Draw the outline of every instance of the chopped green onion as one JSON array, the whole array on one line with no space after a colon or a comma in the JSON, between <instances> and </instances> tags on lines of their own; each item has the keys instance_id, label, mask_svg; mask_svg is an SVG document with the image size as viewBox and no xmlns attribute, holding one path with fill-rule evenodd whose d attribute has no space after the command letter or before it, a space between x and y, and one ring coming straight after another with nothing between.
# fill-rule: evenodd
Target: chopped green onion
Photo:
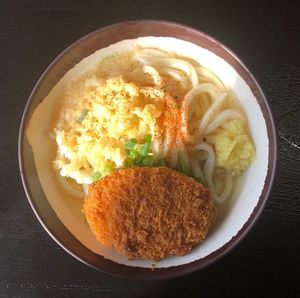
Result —
<instances>
[{"instance_id":1,"label":"chopped green onion","mask_svg":"<svg viewBox=\"0 0 300 298\"><path fill-rule=\"evenodd\" d=\"M143 138L149 143L151 143L152 135L150 134L147 135Z\"/></svg>"},{"instance_id":2,"label":"chopped green onion","mask_svg":"<svg viewBox=\"0 0 300 298\"><path fill-rule=\"evenodd\" d=\"M98 171L94 173L91 178L94 182L95 181L99 180L102 176L102 174Z\"/></svg>"},{"instance_id":3,"label":"chopped green onion","mask_svg":"<svg viewBox=\"0 0 300 298\"><path fill-rule=\"evenodd\" d=\"M129 150L133 148L137 143L137 140L133 138L134 139L131 139L124 145L125 149Z\"/></svg>"},{"instance_id":4,"label":"chopped green onion","mask_svg":"<svg viewBox=\"0 0 300 298\"><path fill-rule=\"evenodd\" d=\"M201 177L197 177L195 178L194 178L197 182L201 184L205 187L207 187L205 182L204 181Z\"/></svg>"},{"instance_id":5,"label":"chopped green onion","mask_svg":"<svg viewBox=\"0 0 300 298\"><path fill-rule=\"evenodd\" d=\"M153 157L151 156L147 156L143 158L142 163L144 166L148 167L152 167L153 165Z\"/></svg>"},{"instance_id":6,"label":"chopped green onion","mask_svg":"<svg viewBox=\"0 0 300 298\"><path fill-rule=\"evenodd\" d=\"M143 144L139 151L140 155L144 157L148 155L150 147L150 143L149 142L145 142L147 143Z\"/></svg>"},{"instance_id":7,"label":"chopped green onion","mask_svg":"<svg viewBox=\"0 0 300 298\"><path fill-rule=\"evenodd\" d=\"M142 157L146 157L148 155L150 147L151 142L151 138L152 138L151 134L149 134L144 137L144 138L146 141L147 142L143 144L140 148L139 153L140 153Z\"/></svg>"},{"instance_id":8,"label":"chopped green onion","mask_svg":"<svg viewBox=\"0 0 300 298\"><path fill-rule=\"evenodd\" d=\"M104 167L104 170L105 174L109 174L115 171L115 167L112 163L108 162L107 162Z\"/></svg>"},{"instance_id":9,"label":"chopped green onion","mask_svg":"<svg viewBox=\"0 0 300 298\"><path fill-rule=\"evenodd\" d=\"M135 159L139 157L140 156L139 151L135 149L131 149L130 151L129 149L129 154L127 155L133 159Z\"/></svg>"},{"instance_id":10,"label":"chopped green onion","mask_svg":"<svg viewBox=\"0 0 300 298\"><path fill-rule=\"evenodd\" d=\"M185 156L183 152L181 151L179 151L178 154L180 164L179 171L180 171L185 174L188 175L190 174L190 170L189 166L188 161Z\"/></svg>"},{"instance_id":11,"label":"chopped green onion","mask_svg":"<svg viewBox=\"0 0 300 298\"><path fill-rule=\"evenodd\" d=\"M157 162L157 166L166 166L166 161L163 159L159 159Z\"/></svg>"},{"instance_id":12,"label":"chopped green onion","mask_svg":"<svg viewBox=\"0 0 300 298\"><path fill-rule=\"evenodd\" d=\"M151 134L147 134L144 138L146 142L143 144L136 144L138 143L136 139L130 139L124 146L127 153L128 157L125 162L125 166L127 167L136 166L153 166L153 157L149 155L150 148L151 142L151 138L152 138Z\"/></svg>"},{"instance_id":13,"label":"chopped green onion","mask_svg":"<svg viewBox=\"0 0 300 298\"><path fill-rule=\"evenodd\" d=\"M110 59L114 57L111 55L112 56L108 56L102 59L101 64Z\"/></svg>"},{"instance_id":14,"label":"chopped green onion","mask_svg":"<svg viewBox=\"0 0 300 298\"><path fill-rule=\"evenodd\" d=\"M82 122L86 116L88 111L86 110L88 109L84 109L81 114L81 115L78 119L77 121L80 123L82 123Z\"/></svg>"},{"instance_id":15,"label":"chopped green onion","mask_svg":"<svg viewBox=\"0 0 300 298\"><path fill-rule=\"evenodd\" d=\"M143 162L142 164L143 160L143 157L142 156L138 154L134 159L134 165L137 166L143 166Z\"/></svg>"},{"instance_id":16,"label":"chopped green onion","mask_svg":"<svg viewBox=\"0 0 300 298\"><path fill-rule=\"evenodd\" d=\"M133 159L130 157L128 157L125 161L125 167L130 167L134 166L134 159Z\"/></svg>"}]
</instances>

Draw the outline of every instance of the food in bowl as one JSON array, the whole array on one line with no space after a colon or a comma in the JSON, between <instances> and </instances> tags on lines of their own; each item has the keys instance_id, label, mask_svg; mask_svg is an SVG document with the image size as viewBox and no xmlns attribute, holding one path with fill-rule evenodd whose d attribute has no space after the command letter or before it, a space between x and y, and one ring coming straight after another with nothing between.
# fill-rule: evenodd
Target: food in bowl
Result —
<instances>
[{"instance_id":1,"label":"food in bowl","mask_svg":"<svg viewBox=\"0 0 300 298\"><path fill-rule=\"evenodd\" d=\"M156 166L163 164L189 175L208 186L216 203L221 203L229 197L233 184L232 179L245 171L255 156L255 149L248 132L247 118L232 90L224 85L220 79L209 70L192 60L157 48L136 48L131 51L102 59L94 72L81 76L69 84L60 103L60 112L54 128L56 142L58 147L55 165L61 176L72 178L83 187L116 170L133 166Z\"/></svg>"},{"instance_id":2,"label":"food in bowl","mask_svg":"<svg viewBox=\"0 0 300 298\"><path fill-rule=\"evenodd\" d=\"M81 185L88 194L84 210L90 227L102 244L115 247L119 252L131 258L137 257L157 260L169 255L181 255L188 252L194 246L202 241L213 221L206 218L214 219L214 212L209 212L202 218L202 211L210 211L215 207L207 208L210 203L208 195L195 197L197 187L194 182L185 188L185 193L180 190L181 184L175 181L185 178L164 169L157 171L137 169L128 173L123 171L118 175L111 175L117 170L135 167L154 167L165 165L189 176L208 187L214 203L220 204L229 197L234 183L232 179L242 174L254 158L255 150L248 132L247 119L232 91L226 87L218 77L195 61L157 48L141 48L137 47L128 52L107 57L101 60L94 72L79 77L67 86L64 97L60 101L60 111L54 129L55 137L58 149L54 163L61 176L71 181L71 187ZM167 206L149 208L149 199L157 207L162 199ZM103 179L107 174L112 177L89 187L94 181ZM198 237L191 237L191 224L194 230L198 230ZM147 216L141 214L141 204L145 204ZM134 183L134 176L144 176L138 183ZM147 187L142 184L146 176L150 182ZM151 198L146 199L150 190L154 190ZM158 184L153 183L153 179L166 182ZM198 206L194 206L194 200L198 200ZM190 225L184 216L190 217ZM194 216L194 207L199 215ZM163 232L162 224L168 233ZM127 204L132 204L130 211ZM148 215L150 220L144 222ZM172 187L172 191L165 191Z\"/></svg>"},{"instance_id":3,"label":"food in bowl","mask_svg":"<svg viewBox=\"0 0 300 298\"><path fill-rule=\"evenodd\" d=\"M71 222L80 225L80 229L71 232L92 250L120 262L120 258L92 243L78 211L78 206L83 206L83 198L87 195L84 211L92 230L102 242L113 246L130 258L140 257L158 259L174 254L179 255L184 254L180 250L184 243L180 242L174 253L167 249L163 254L147 254L150 243L137 253L124 253L125 246L103 241L106 235L99 235L93 224L103 219L94 217L92 221L88 214L95 213L100 209L95 200L91 205L96 205L94 210L87 207L90 199L105 192L105 201L110 198L108 190L112 190L103 183L120 174L128 183L132 171L139 173L153 173L157 178L168 167L184 174L192 182L189 189L196 188L195 183L204 189L208 189L210 196L205 205L209 206L207 216L210 220L206 223L200 220L194 223L205 229L202 235L206 235L214 220L216 204L220 210L235 191L235 184L255 159L256 150L250 134L246 114L231 88L209 69L201 65L202 56L198 57L180 54L177 51L154 45L156 40L178 42L171 38L146 38L121 42L126 49L118 51L116 45L103 49L82 61L55 86L48 97L42 102L33 115L28 131L28 138L33 148L35 158L39 159L37 152L42 153L36 142L37 135L33 133L38 120L45 122L43 118L50 109L52 111L49 123L39 132L46 133L50 150L43 156L48 156L51 165L52 181L48 181L41 171L42 167L37 163L37 169L47 197L52 203L57 212L61 203L57 195L68 204L77 206L73 214L60 214L60 218L68 222L67 227L72 230ZM184 253L188 252L204 239L201 235L197 241L190 244ZM172 196L168 196L164 199L174 207L176 201ZM117 211L112 204L109 214ZM119 231L109 231L109 238ZM50 190L50 184L56 188ZM184 222L177 219L179 225Z\"/></svg>"}]
</instances>

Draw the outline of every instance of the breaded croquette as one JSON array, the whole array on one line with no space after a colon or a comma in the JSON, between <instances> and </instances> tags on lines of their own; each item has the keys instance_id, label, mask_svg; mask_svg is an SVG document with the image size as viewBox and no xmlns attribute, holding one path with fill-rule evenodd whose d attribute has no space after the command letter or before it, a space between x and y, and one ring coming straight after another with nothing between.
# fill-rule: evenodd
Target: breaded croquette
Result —
<instances>
[{"instance_id":1,"label":"breaded croquette","mask_svg":"<svg viewBox=\"0 0 300 298\"><path fill-rule=\"evenodd\" d=\"M139 258L154 260L158 260L168 256L176 255L180 256L188 253L196 245L204 240L210 227L215 219L216 209L208 190L191 178L172 169L166 167L148 168L137 168L123 169L109 175L91 185L84 203L84 211L89 225L99 241L104 245L114 247L117 251L130 259Z\"/></svg>"}]
</instances>

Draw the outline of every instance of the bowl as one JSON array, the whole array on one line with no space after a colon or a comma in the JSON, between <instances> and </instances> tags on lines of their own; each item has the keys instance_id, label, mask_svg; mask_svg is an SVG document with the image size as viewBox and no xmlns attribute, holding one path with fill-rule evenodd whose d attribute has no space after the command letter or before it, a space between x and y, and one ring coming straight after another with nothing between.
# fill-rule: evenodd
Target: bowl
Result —
<instances>
[{"instance_id":1,"label":"bowl","mask_svg":"<svg viewBox=\"0 0 300 298\"><path fill-rule=\"evenodd\" d=\"M55 241L70 254L82 262L98 270L111 274L124 277L138 279L157 279L177 277L203 268L222 257L238 244L249 231L261 213L271 189L275 174L277 155L277 143L274 123L271 111L267 101L260 87L250 72L237 56L225 46L215 39L202 32L180 24L156 20L138 20L120 23L102 28L87 35L74 43L66 49L49 65L36 84L29 98L25 108L20 127L18 148L20 172L24 188L29 202L35 214L44 228ZM157 264L155 270L151 270L151 264L143 261L130 261L109 250L102 249L101 253L87 245L86 239L81 239L81 235L72 228L71 224L80 208L78 202L73 215L68 209L69 203L59 198L56 203L47 199L46 182L51 180L50 176L40 180L37 172L42 170L35 165L42 156L34 156L25 134L30 119L35 109L43 100L57 83L76 65L84 58L90 56L98 50L106 48L113 44L122 44L141 37L147 37L146 42L157 43L183 53L189 52L189 57L201 56L206 66L214 71L226 84L231 86L239 98L249 120L250 132L256 147L256 158L254 162L240 180L238 188L234 191L233 198L222 212L222 216L214 226L204 243L186 256L180 257L168 258ZM72 214L70 221L66 220L68 212ZM111 51L116 48L107 48Z\"/></svg>"}]
</instances>

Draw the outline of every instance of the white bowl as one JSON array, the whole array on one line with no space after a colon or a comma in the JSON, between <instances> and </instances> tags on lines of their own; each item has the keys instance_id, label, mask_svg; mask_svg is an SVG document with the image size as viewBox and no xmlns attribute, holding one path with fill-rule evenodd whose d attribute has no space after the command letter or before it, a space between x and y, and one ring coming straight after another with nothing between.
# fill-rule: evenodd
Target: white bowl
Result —
<instances>
[{"instance_id":1,"label":"white bowl","mask_svg":"<svg viewBox=\"0 0 300 298\"><path fill-rule=\"evenodd\" d=\"M272 185L276 166L277 148L274 124L270 109L260 87L242 62L226 47L205 34L182 25L160 21L134 21L109 26L94 32L78 41L65 50L47 69L35 87L28 101L23 117L20 131L19 152L21 175L28 198L36 214L45 228L54 239L75 257L94 268L118 275L140 278L163 278L181 275L202 268L222 256L238 243L249 230L262 210ZM89 69L98 61L116 52L126 51L136 44L161 48L192 58L211 70L228 86L235 92L248 117L250 132L256 148L256 158L244 175L240 178L229 202L222 207L217 221L205 241L185 256L165 258L155 264L156 269L151 271L154 262L143 260L135 260L131 261L115 252L115 250L101 245L95 238L84 219L82 212L82 199L63 195L57 181L52 167L53 153L50 149L54 141L49 138L49 124L55 104L68 81ZM24 131L31 119L28 130L34 155L24 136Z\"/></svg>"}]
</instances>

